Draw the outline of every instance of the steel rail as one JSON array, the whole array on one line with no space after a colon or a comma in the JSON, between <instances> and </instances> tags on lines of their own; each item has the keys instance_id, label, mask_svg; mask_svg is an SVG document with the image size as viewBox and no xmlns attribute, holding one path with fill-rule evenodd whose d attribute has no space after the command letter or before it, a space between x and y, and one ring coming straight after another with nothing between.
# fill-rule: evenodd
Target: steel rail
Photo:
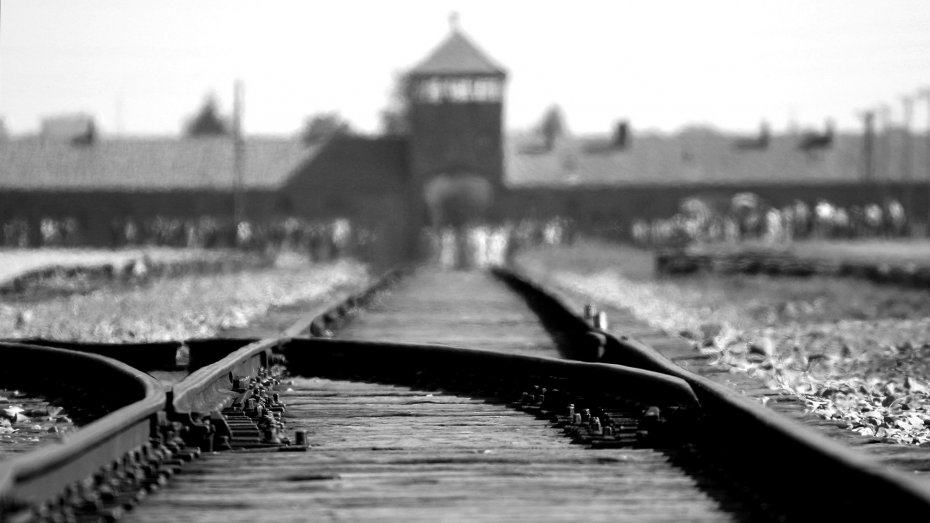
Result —
<instances>
[{"instance_id":1,"label":"steel rail","mask_svg":"<svg viewBox=\"0 0 930 523\"><path fill-rule=\"evenodd\" d=\"M887 468L869 456L843 445L728 388L680 367L651 347L635 339L589 326L590 331L604 337L606 341L598 361L645 369L679 378L688 383L696 395L714 430L701 440L710 448L717 447L720 459L743 469L745 474L759 476L758 469L765 469L769 477L761 479L765 489L790 480L790 493L812 508L809 515L820 513L828 517L843 513L859 517L874 514L886 517L892 514L930 514L930 488L904 473ZM549 302L548 306L562 309L576 317L576 321L585 321L576 311L584 310L572 298L559 290L544 286L526 275L512 270L496 270L499 277L531 290L538 298ZM753 456L752 460L733 459L733 456ZM869 504L864 500L881 500L880 504ZM787 475L789 469L795 471L794 475ZM834 478L832 483L824 478Z\"/></svg>"},{"instance_id":2,"label":"steel rail","mask_svg":"<svg viewBox=\"0 0 930 523\"><path fill-rule=\"evenodd\" d=\"M112 388L108 393L126 400L126 405L81 428L59 445L46 446L16 457L0 462L0 500L5 504L38 504L58 498L65 487L88 477L101 467L147 445L166 401L166 392L157 380L123 363L100 356L61 349L20 344L1 343L5 365L13 365L22 373L37 372L50 373L58 379L84 380L91 379L104 380Z\"/></svg>"},{"instance_id":3,"label":"steel rail","mask_svg":"<svg viewBox=\"0 0 930 523\"><path fill-rule=\"evenodd\" d=\"M176 341L132 343L107 343L85 342L49 339L45 338L23 338L21 339L3 339L0 343L17 343L38 346L57 348L103 356L119 361L137 369L148 372L154 370L175 370L177 352L186 342Z\"/></svg>"},{"instance_id":4,"label":"steel rail","mask_svg":"<svg viewBox=\"0 0 930 523\"><path fill-rule=\"evenodd\" d=\"M334 299L311 310L282 332L282 336L289 338L307 335L312 336L324 336L328 328L337 324L344 318L353 312L369 303L374 296L388 288L413 269L406 267L401 267L387 270L374 280L376 281L359 292L348 292L340 294Z\"/></svg>"},{"instance_id":5,"label":"steel rail","mask_svg":"<svg viewBox=\"0 0 930 523\"><path fill-rule=\"evenodd\" d=\"M691 388L684 380L664 374L612 364L580 362L546 357L509 354L493 351L432 344L376 342L344 340L294 338L283 342L282 347L289 369L299 372L317 373L338 367L363 373L367 372L386 375L419 372L442 379L480 375L489 378L500 378L524 381L530 377L553 377L563 379L571 390L614 394L649 405L672 406L697 408L701 405Z\"/></svg>"},{"instance_id":6,"label":"steel rail","mask_svg":"<svg viewBox=\"0 0 930 523\"><path fill-rule=\"evenodd\" d=\"M269 367L273 361L272 352L281 345L286 338L270 338L253 342L230 353L218 361L200 368L192 373L179 383L173 386L169 392L168 405L169 415L188 415L194 413L209 413L220 409L233 398L236 381L256 376L260 369Z\"/></svg>"},{"instance_id":7,"label":"steel rail","mask_svg":"<svg viewBox=\"0 0 930 523\"><path fill-rule=\"evenodd\" d=\"M20 339L1 339L0 343L15 343L58 348L99 355L114 359L146 372L163 370L167 371L178 370L178 351L185 347L189 350L189 362L186 367L188 371L193 371L217 361L235 350L259 340L255 338L197 338L160 342L114 343L96 342L86 342L40 338L24 338Z\"/></svg>"}]
</instances>

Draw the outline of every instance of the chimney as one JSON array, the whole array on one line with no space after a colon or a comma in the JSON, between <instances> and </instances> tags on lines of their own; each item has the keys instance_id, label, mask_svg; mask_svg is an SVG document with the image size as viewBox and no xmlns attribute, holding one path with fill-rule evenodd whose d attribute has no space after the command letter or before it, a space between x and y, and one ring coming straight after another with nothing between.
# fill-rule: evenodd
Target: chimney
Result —
<instances>
[{"instance_id":1,"label":"chimney","mask_svg":"<svg viewBox=\"0 0 930 523\"><path fill-rule=\"evenodd\" d=\"M76 136L71 139L71 145L76 146L91 146L97 141L97 134L96 127L93 120L91 120L83 133Z\"/></svg>"},{"instance_id":2,"label":"chimney","mask_svg":"<svg viewBox=\"0 0 930 523\"><path fill-rule=\"evenodd\" d=\"M96 130L93 117L83 113L51 116L42 120L40 135L44 141L49 142L84 144L92 144L96 137Z\"/></svg>"},{"instance_id":3,"label":"chimney","mask_svg":"<svg viewBox=\"0 0 930 523\"><path fill-rule=\"evenodd\" d=\"M631 144L632 139L630 127L628 120L620 120L615 126L615 127L612 139L612 147L616 149L623 150L627 149Z\"/></svg>"}]
</instances>

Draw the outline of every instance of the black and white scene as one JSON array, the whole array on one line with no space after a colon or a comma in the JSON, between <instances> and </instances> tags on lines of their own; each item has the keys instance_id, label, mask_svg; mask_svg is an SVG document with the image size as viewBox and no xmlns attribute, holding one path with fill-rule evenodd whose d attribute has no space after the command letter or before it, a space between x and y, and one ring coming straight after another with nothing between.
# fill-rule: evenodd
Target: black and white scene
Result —
<instances>
[{"instance_id":1,"label":"black and white scene","mask_svg":"<svg viewBox=\"0 0 930 523\"><path fill-rule=\"evenodd\" d=\"M930 3L926 0L647 0L510 1L4 0L0 6L0 523L170 522L439 521L930 521Z\"/></svg>"}]
</instances>

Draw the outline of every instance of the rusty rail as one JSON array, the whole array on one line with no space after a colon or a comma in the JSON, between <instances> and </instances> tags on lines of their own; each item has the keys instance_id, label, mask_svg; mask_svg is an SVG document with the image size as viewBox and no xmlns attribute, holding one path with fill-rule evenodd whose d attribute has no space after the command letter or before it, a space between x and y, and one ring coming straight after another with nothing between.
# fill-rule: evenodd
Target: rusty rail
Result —
<instances>
[{"instance_id":1,"label":"rusty rail","mask_svg":"<svg viewBox=\"0 0 930 523\"><path fill-rule=\"evenodd\" d=\"M706 378L683 369L646 344L624 335L616 335L589 325L590 331L604 338L606 344L600 349L598 361L619 365L627 365L679 378L687 382L701 403L708 430L700 439L702 447L716 456L720 463L737 472L753 490L767 493L772 503L783 503L790 497L790 504L811 508L802 515L814 519L844 516L856 518L887 516L891 514L930 514L930 489L905 474L882 466L869 456L844 446L809 428ZM562 292L542 286L525 275L499 269L498 276L514 285L523 287L551 307L575 316L574 323L587 321L580 314L583 308ZM861 502L868 499L882 499L881 506ZM842 479L842 481L824 481L825 477Z\"/></svg>"},{"instance_id":2,"label":"rusty rail","mask_svg":"<svg viewBox=\"0 0 930 523\"><path fill-rule=\"evenodd\" d=\"M160 383L151 377L125 364L100 356L47 347L2 343L1 348L5 365L11 365L26 376L40 372L53 375L58 380L105 380L110 389L107 393L124 400L125 406L84 427L68 438L64 444L51 446L0 462L0 510L21 505L41 504L57 498L65 487L82 480L95 472L103 465L120 459L128 453L139 452L148 447L165 405L166 395Z\"/></svg>"},{"instance_id":3,"label":"rusty rail","mask_svg":"<svg viewBox=\"0 0 930 523\"><path fill-rule=\"evenodd\" d=\"M184 343L202 354L203 365L170 390L108 416L106 425L84 427L67 446L0 464L0 490L7 500L42 501L60 496L61 489L124 455L152 445L152 435L168 440L166 419L183 422L187 445L201 440L189 437L197 429L209 439L217 412L243 394L247 383L284 356L290 368L303 372L367 373L398 380L428 375L452 384L480 375L504 382L556 378L581 393L613 394L652 404L681 408L696 414L690 437L724 469L760 495L760 503L773 503L805 508L798 516L824 517L930 513L930 492L906 476L885 469L869 459L708 380L684 370L639 341L595 327L566 296L512 271L497 270L496 275L525 297L536 311L570 334L563 354L579 361L504 354L438 345L328 340L329 333L402 275L392 271L360 294L339 296L338 302L312 311L278 337L260 340L191 340ZM54 485L42 492L9 486L32 477L31 485ZM863 506L860 499L882 499L881 505ZM83 358L114 365L106 358L82 354ZM166 354L177 349L173 343L158 345ZM60 474L55 467L67 467L74 463L68 474ZM96 348L116 355L117 347ZM135 372L124 365L114 364L126 371ZM58 478L44 483L50 473ZM47 347L45 351L69 352ZM816 469L818 474L798 472Z\"/></svg>"},{"instance_id":4,"label":"rusty rail","mask_svg":"<svg viewBox=\"0 0 930 523\"><path fill-rule=\"evenodd\" d=\"M314 374L331 369L350 369L355 372L387 376L426 373L438 379L477 376L525 381L531 377L559 377L574 391L610 393L649 404L698 408L700 403L688 384L681 379L664 374L617 365L581 362L544 357L519 355L441 345L296 338L284 342L282 347L290 369Z\"/></svg>"}]
</instances>

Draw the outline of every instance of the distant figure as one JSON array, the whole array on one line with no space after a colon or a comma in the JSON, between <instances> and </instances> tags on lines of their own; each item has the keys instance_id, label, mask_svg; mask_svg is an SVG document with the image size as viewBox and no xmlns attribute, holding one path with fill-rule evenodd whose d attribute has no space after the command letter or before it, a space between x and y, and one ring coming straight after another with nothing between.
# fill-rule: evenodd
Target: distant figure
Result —
<instances>
[{"instance_id":1,"label":"distant figure","mask_svg":"<svg viewBox=\"0 0 930 523\"><path fill-rule=\"evenodd\" d=\"M810 236L813 226L810 207L803 201L799 200L795 200L793 207L794 237L805 239Z\"/></svg>"},{"instance_id":2,"label":"distant figure","mask_svg":"<svg viewBox=\"0 0 930 523\"><path fill-rule=\"evenodd\" d=\"M826 200L820 199L814 208L814 229L818 238L832 238L836 208Z\"/></svg>"},{"instance_id":3,"label":"distant figure","mask_svg":"<svg viewBox=\"0 0 930 523\"><path fill-rule=\"evenodd\" d=\"M887 221L886 228L891 236L898 237L905 236L907 232L907 221L905 211L903 205L896 199L885 200L885 214Z\"/></svg>"},{"instance_id":4,"label":"distant figure","mask_svg":"<svg viewBox=\"0 0 930 523\"><path fill-rule=\"evenodd\" d=\"M730 206L730 214L735 220L738 226L739 236L739 240L743 240L750 237L757 237L760 231L762 220L763 204L760 198L756 194L748 192L735 194L731 199Z\"/></svg>"},{"instance_id":5,"label":"distant figure","mask_svg":"<svg viewBox=\"0 0 930 523\"><path fill-rule=\"evenodd\" d=\"M768 243L776 243L784 241L784 231L781 211L773 207L767 210L763 216L763 240Z\"/></svg>"},{"instance_id":6,"label":"distant figure","mask_svg":"<svg viewBox=\"0 0 930 523\"><path fill-rule=\"evenodd\" d=\"M884 214L881 206L874 203L869 203L864 210L866 224L869 235L880 235L883 231L883 226Z\"/></svg>"},{"instance_id":7,"label":"distant figure","mask_svg":"<svg viewBox=\"0 0 930 523\"><path fill-rule=\"evenodd\" d=\"M833 221L834 227L834 237L849 238L851 234L850 217L846 209L841 207L837 207L835 212Z\"/></svg>"},{"instance_id":8,"label":"distant figure","mask_svg":"<svg viewBox=\"0 0 930 523\"><path fill-rule=\"evenodd\" d=\"M823 134L812 132L807 132L802 135L798 147L800 149L807 153L812 153L818 150L832 147L834 136L834 125L832 120L828 120Z\"/></svg>"}]
</instances>

